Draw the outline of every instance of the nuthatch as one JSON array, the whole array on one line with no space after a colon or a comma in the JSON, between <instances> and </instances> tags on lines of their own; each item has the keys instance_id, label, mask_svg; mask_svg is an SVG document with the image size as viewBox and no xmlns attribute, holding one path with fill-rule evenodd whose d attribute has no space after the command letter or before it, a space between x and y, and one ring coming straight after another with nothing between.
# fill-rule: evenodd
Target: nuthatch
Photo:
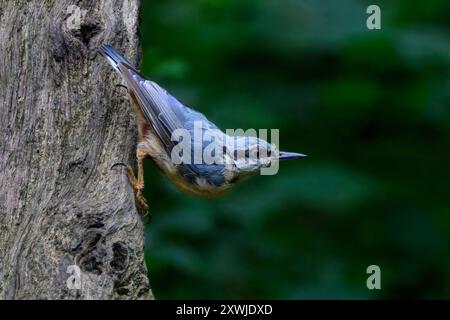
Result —
<instances>
[{"instance_id":1,"label":"nuthatch","mask_svg":"<svg viewBox=\"0 0 450 320\"><path fill-rule=\"evenodd\" d=\"M146 212L148 207L142 193L144 186L142 161L149 156L156 164L180 190L192 195L207 196L213 196L221 194L243 178L256 174L261 168L270 166L272 162L285 159L298 159L306 156L298 153L279 152L276 146L256 137L230 136L221 131L202 114L187 107L154 82L145 79L125 58L109 45L101 45L99 51L123 78L131 98L132 109L137 115L139 138L136 154L137 160L137 178L130 166L120 163L125 166L127 174L135 192L138 207ZM214 150L220 150L222 161L212 163L181 161L172 154L177 143L172 137L177 130L182 129L191 134L189 139L193 148L198 147L203 151L210 145L209 141L196 141L195 128L199 123L201 132L212 131ZM190 150L192 156L195 150Z\"/></svg>"}]
</instances>

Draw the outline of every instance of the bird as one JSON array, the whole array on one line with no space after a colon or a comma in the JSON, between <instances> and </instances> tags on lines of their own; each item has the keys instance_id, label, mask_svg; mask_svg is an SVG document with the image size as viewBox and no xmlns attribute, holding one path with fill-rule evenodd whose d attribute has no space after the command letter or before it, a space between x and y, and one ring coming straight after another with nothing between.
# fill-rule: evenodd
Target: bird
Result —
<instances>
[{"instance_id":1,"label":"bird","mask_svg":"<svg viewBox=\"0 0 450 320\"><path fill-rule=\"evenodd\" d=\"M305 154L279 151L276 145L254 136L230 136L222 131L201 113L184 104L155 82L148 80L121 54L111 46L107 44L101 44L98 49L112 67L122 78L130 98L132 111L136 114L139 139L136 147L137 175L130 165L120 162L113 165L113 167L120 165L124 167L135 193L136 204L140 212L148 212L148 205L143 195L144 185L143 160L149 158L154 162L179 190L190 195L208 197L215 197L223 194L238 182L256 174L263 168L267 168L279 160L298 159L306 157ZM191 161L196 151L205 152L208 146L215 161ZM191 150L174 151L180 148L180 140L183 140L185 148L191 146ZM174 134L188 134L182 139L174 139ZM209 133L212 139L202 139L204 133ZM194 133L201 132L200 137Z\"/></svg>"}]
</instances>

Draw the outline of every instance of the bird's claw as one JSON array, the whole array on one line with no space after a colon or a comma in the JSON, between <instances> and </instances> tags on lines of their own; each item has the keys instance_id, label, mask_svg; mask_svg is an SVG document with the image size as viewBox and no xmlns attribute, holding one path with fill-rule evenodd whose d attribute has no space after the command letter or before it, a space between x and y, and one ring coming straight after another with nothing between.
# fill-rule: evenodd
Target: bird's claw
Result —
<instances>
[{"instance_id":1,"label":"bird's claw","mask_svg":"<svg viewBox=\"0 0 450 320\"><path fill-rule=\"evenodd\" d=\"M137 209L142 218L146 218L147 216L151 221L151 216L149 213L149 208L146 200L143 196L141 190L137 190L135 193L135 200Z\"/></svg>"},{"instance_id":2,"label":"bird's claw","mask_svg":"<svg viewBox=\"0 0 450 320\"><path fill-rule=\"evenodd\" d=\"M121 93L120 87L121 88L122 88L126 90L128 93L128 87L124 86L126 85L120 84L116 84L115 87L114 92L118 92L116 93L120 95Z\"/></svg>"},{"instance_id":3,"label":"bird's claw","mask_svg":"<svg viewBox=\"0 0 450 320\"><path fill-rule=\"evenodd\" d=\"M120 162L113 164L110 168L110 170L114 170L113 169L118 166L122 166L127 167L127 166L126 164L122 162Z\"/></svg>"},{"instance_id":4,"label":"bird's claw","mask_svg":"<svg viewBox=\"0 0 450 320\"><path fill-rule=\"evenodd\" d=\"M143 186L143 184L138 181L135 176L132 168L128 165L122 162L118 162L118 163L113 164L110 169L111 170L118 166L122 166L125 167L127 175L132 186L134 191L136 207L138 211L142 218L149 216L149 208L147 203L146 200L142 194Z\"/></svg>"},{"instance_id":5,"label":"bird's claw","mask_svg":"<svg viewBox=\"0 0 450 320\"><path fill-rule=\"evenodd\" d=\"M124 89L128 90L128 87L124 86L126 85L120 84L116 84L116 87L126 88Z\"/></svg>"}]
</instances>

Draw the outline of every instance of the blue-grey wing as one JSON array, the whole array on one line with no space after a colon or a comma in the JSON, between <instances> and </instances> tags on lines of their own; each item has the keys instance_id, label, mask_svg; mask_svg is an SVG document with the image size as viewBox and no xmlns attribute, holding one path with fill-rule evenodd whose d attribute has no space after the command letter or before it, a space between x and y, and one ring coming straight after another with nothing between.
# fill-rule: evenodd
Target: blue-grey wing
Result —
<instances>
[{"instance_id":1,"label":"blue-grey wing","mask_svg":"<svg viewBox=\"0 0 450 320\"><path fill-rule=\"evenodd\" d=\"M171 140L172 134L174 130L182 128L189 129L194 121L201 121L202 127L209 128L213 128L218 129L215 125L208 121L204 115L185 106L164 89L154 82L146 80L138 73L134 69L130 68L125 64L119 63L118 68L126 81L130 89L135 95L138 100L139 105L145 116L166 148L166 151L170 153L172 149L177 142Z\"/></svg>"}]
</instances>

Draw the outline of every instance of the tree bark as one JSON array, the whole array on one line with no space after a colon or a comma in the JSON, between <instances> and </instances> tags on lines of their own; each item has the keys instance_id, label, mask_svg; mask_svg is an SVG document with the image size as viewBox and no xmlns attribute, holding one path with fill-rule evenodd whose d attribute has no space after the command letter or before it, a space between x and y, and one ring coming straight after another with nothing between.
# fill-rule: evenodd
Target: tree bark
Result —
<instances>
[{"instance_id":1,"label":"tree bark","mask_svg":"<svg viewBox=\"0 0 450 320\"><path fill-rule=\"evenodd\" d=\"M20 1L0 0L0 299L141 299L152 298L143 255L143 222L135 208L134 195L127 178L120 170L110 170L111 165L117 162L133 163L136 143L136 127L125 89L116 86L120 80L96 49L102 43L109 43L124 53L132 63L138 64L139 56L138 21L139 0L110 0L90 1L48 0Z\"/></svg>"}]
</instances>

